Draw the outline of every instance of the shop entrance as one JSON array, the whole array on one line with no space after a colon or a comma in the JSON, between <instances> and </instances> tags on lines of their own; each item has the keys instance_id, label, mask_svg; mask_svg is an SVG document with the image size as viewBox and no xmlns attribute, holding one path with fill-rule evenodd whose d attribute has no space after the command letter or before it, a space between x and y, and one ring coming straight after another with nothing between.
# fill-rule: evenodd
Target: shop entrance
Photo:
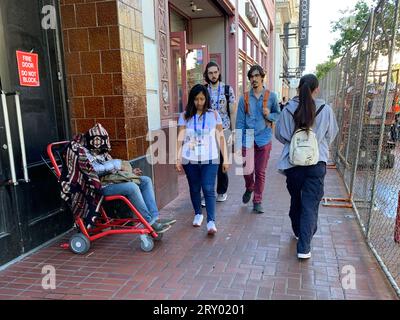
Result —
<instances>
[{"instance_id":1,"label":"shop entrance","mask_svg":"<svg viewBox=\"0 0 400 320\"><path fill-rule=\"evenodd\" d=\"M187 44L186 31L181 31L179 32L171 32L170 37L171 62L172 88L172 101L178 106L177 110L178 114L184 110L187 102L189 90L196 84L204 84L203 74L205 67L209 61L208 45L203 45Z\"/></svg>"}]
</instances>

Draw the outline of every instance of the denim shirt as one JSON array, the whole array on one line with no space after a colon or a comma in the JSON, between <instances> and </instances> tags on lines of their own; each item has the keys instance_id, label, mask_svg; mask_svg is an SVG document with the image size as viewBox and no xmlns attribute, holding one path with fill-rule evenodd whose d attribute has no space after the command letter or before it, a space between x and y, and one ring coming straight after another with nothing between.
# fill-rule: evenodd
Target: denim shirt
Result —
<instances>
[{"instance_id":1,"label":"denim shirt","mask_svg":"<svg viewBox=\"0 0 400 320\"><path fill-rule=\"evenodd\" d=\"M255 96L252 88L249 93L249 114L245 114L245 107L244 96L241 96L239 100L236 122L236 131L237 137L236 141L242 144L237 147L239 148L242 146L248 148L252 148L255 143L259 147L263 147L271 142L273 135L271 127L266 125L266 121L263 114L263 102L265 91L265 87L264 90L258 99ZM270 113L267 119L272 122L276 122L281 112L278 101L277 93L271 91L267 104ZM242 136L240 137L241 132Z\"/></svg>"}]
</instances>

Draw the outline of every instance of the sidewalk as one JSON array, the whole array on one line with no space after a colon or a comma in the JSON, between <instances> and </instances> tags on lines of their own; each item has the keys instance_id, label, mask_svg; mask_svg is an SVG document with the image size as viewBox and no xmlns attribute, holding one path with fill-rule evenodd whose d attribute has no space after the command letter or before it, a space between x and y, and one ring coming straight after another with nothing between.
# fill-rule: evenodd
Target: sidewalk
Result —
<instances>
[{"instance_id":1,"label":"sidewalk","mask_svg":"<svg viewBox=\"0 0 400 320\"><path fill-rule=\"evenodd\" d=\"M345 299L396 299L396 295L364 241L355 216L350 209L320 208L319 231L314 238L311 261L299 262L296 256L296 241L293 237L288 216L289 197L285 184L285 177L276 172L276 163L282 147L274 141L267 177L264 204L267 212L261 216L251 213L252 205L244 206L241 202L244 185L243 177L234 175L234 168L231 169L229 197L227 202L217 205L217 234L213 239L207 236L205 222L201 228L192 228L191 223L193 218L187 183L183 175L180 180L180 196L161 211L161 216L177 218L177 223L165 234L161 243L157 243L152 253L145 253L140 250L138 237L123 235L97 240L87 255L79 256L58 247L61 243L67 241L68 236L0 272L0 299L199 299ZM346 191L336 171L329 169L326 181L325 195L329 197L343 197ZM43 276L41 272L44 265L53 265L56 270L56 290L43 290L41 284ZM342 267L352 265L356 271L356 290L344 290L341 285L342 279Z\"/></svg>"}]
</instances>

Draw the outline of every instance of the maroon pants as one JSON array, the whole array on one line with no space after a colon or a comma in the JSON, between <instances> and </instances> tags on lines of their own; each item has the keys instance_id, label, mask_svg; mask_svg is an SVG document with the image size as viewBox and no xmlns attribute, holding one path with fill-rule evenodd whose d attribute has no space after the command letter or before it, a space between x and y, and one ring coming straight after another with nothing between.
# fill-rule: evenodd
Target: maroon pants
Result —
<instances>
[{"instance_id":1,"label":"maroon pants","mask_svg":"<svg viewBox=\"0 0 400 320\"><path fill-rule=\"evenodd\" d=\"M259 147L255 144L253 149L242 148L242 155L244 159L244 165L243 163L245 184L248 191L254 192L253 204L262 203L262 199L265 183L266 171L268 162L270 157L270 153L272 148L272 142L262 147Z\"/></svg>"}]
</instances>

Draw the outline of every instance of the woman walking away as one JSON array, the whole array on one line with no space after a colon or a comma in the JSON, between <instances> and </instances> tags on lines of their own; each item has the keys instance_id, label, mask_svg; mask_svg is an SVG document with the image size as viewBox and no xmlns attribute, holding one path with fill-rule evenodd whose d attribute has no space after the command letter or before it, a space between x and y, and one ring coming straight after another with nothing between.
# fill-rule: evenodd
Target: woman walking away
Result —
<instances>
[{"instance_id":1,"label":"woman walking away","mask_svg":"<svg viewBox=\"0 0 400 320\"><path fill-rule=\"evenodd\" d=\"M299 259L307 259L311 257L311 241L317 230L317 225L319 205L324 193L324 178L326 174L326 164L329 158L329 146L337 136L338 128L335 116L330 106L316 98L319 94L319 84L316 76L309 74L302 77L298 89L299 96L292 99L283 110L276 126L275 137L285 145L277 168L286 175L287 188L291 197L291 202L289 214L294 234L297 240L297 255Z\"/></svg>"},{"instance_id":2,"label":"woman walking away","mask_svg":"<svg viewBox=\"0 0 400 320\"><path fill-rule=\"evenodd\" d=\"M203 216L201 210L201 190L202 188L205 199L207 214L207 226L208 234L212 235L216 233L217 229L215 225L215 214L216 204L215 185L219 164L219 158L220 150L223 157L223 171L227 172L229 167L228 162L227 150L223 133L222 121L218 112L211 110L209 93L205 86L198 84L193 87L189 94L188 103L185 112L181 114L178 123L178 131L177 157L176 170L179 172L185 171L190 189L190 195L195 214L193 222L193 227L200 227L203 220Z\"/></svg>"}]
</instances>

